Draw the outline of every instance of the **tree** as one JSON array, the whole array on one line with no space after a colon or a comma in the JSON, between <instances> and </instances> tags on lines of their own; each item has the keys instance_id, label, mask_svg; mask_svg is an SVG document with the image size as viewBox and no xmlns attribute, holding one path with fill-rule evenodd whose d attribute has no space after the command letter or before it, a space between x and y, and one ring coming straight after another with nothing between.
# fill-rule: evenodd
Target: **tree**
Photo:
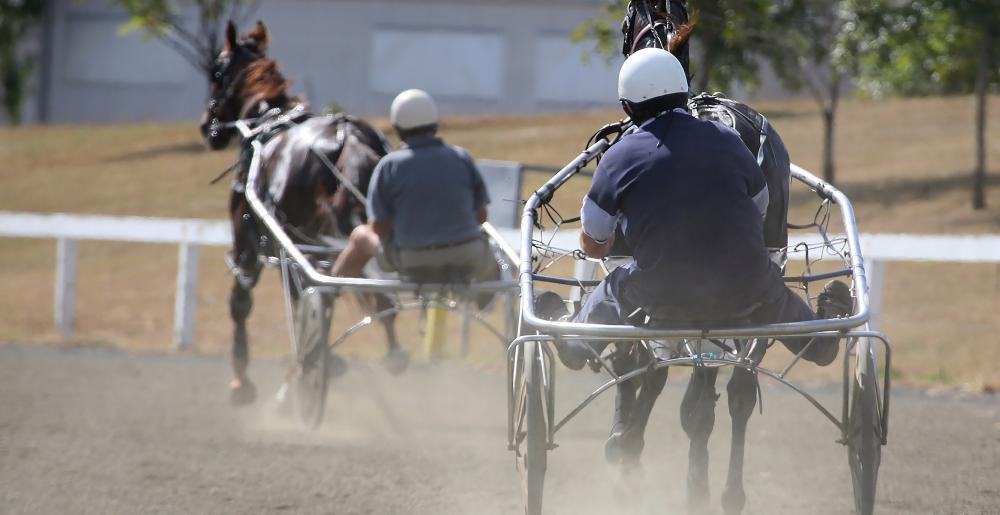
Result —
<instances>
[{"instance_id":1,"label":"tree","mask_svg":"<svg viewBox=\"0 0 1000 515\"><path fill-rule=\"evenodd\" d=\"M224 21L228 19L242 22L248 14L255 10L260 0L112 0L126 10L132 18L121 28L124 33L141 30L148 36L158 38L176 51L193 66L207 73L211 70L215 60L223 48L220 36ZM193 25L184 22L181 13L186 9L192 9L197 15L197 23Z\"/></svg>"},{"instance_id":2,"label":"tree","mask_svg":"<svg viewBox=\"0 0 1000 515\"><path fill-rule=\"evenodd\" d=\"M886 0L849 0L848 22L853 30L851 43L858 57L857 66L862 88L876 96L887 94L917 95L974 93L976 100L975 132L976 148L972 202L974 209L983 209L985 205L987 95L990 89L997 89L1000 82L1000 15L995 0L919 0L903 3Z\"/></svg>"},{"instance_id":3,"label":"tree","mask_svg":"<svg viewBox=\"0 0 1000 515\"><path fill-rule=\"evenodd\" d=\"M835 122L845 76L849 73L853 55L849 52L845 32L847 26L845 18L846 1L842 0L784 0L773 3L769 39L762 51L788 89L806 89L819 106L823 120L823 156L822 167L824 180L832 184L835 178Z\"/></svg>"},{"instance_id":4,"label":"tree","mask_svg":"<svg viewBox=\"0 0 1000 515\"><path fill-rule=\"evenodd\" d=\"M771 2L766 0L701 0L689 2L692 18L698 25L692 36L692 48L698 49L692 53L693 89L697 91L726 91L733 82L738 82L752 89L757 84L758 62L754 57L766 42ZM578 26L573 35L573 41L594 41L599 53L610 56L620 52L622 37L619 25L629 0L614 0L602 7L597 15Z\"/></svg>"},{"instance_id":5,"label":"tree","mask_svg":"<svg viewBox=\"0 0 1000 515\"><path fill-rule=\"evenodd\" d=\"M12 124L19 125L22 119L21 109L27 94L27 84L34 68L34 56L24 55L19 51L19 45L23 38L41 19L44 13L44 0L0 0L0 100L8 118Z\"/></svg>"},{"instance_id":6,"label":"tree","mask_svg":"<svg viewBox=\"0 0 1000 515\"><path fill-rule=\"evenodd\" d=\"M763 58L771 62L785 86L791 89L806 88L819 106L823 119L823 176L829 182L833 183L835 174L834 149L835 119L850 54L843 51L842 37L845 25L842 12L844 0L780 0L772 1L693 0L689 3L698 25L692 34L694 53L694 91L725 90L735 81L751 88L756 85L759 59ZM598 16L583 23L573 35L576 40L595 40L599 52L610 54L617 51L621 36L614 23L624 10L629 0L619 0L603 7Z\"/></svg>"}]
</instances>

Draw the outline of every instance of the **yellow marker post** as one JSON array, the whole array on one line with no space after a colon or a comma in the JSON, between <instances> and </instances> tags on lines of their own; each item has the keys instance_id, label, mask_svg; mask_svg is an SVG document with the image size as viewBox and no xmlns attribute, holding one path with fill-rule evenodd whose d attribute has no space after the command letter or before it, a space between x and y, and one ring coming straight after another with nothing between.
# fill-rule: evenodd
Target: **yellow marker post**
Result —
<instances>
[{"instance_id":1,"label":"yellow marker post","mask_svg":"<svg viewBox=\"0 0 1000 515\"><path fill-rule=\"evenodd\" d=\"M447 340L447 316L448 310L435 301L428 303L426 328L424 340L426 360L431 361L443 356L443 349Z\"/></svg>"}]
</instances>

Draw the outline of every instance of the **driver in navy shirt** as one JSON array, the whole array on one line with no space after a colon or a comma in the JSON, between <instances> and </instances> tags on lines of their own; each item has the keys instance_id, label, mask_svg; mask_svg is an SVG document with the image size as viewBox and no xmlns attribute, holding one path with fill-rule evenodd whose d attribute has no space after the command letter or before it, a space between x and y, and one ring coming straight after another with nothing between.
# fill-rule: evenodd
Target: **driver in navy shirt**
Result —
<instances>
[{"instance_id":1,"label":"driver in navy shirt","mask_svg":"<svg viewBox=\"0 0 1000 515\"><path fill-rule=\"evenodd\" d=\"M618 228L635 259L631 265L613 270L586 300L571 320L599 324L627 324L642 320L641 314L667 314L668 326L695 328L726 327L744 324L766 324L847 316L853 307L849 288L839 280L828 284L818 298L819 313L814 313L806 302L783 284L779 268L771 261L763 237L763 221L769 197L765 178L755 159L734 131L716 122L698 120L687 113L688 83L680 62L666 50L641 49L626 60L619 75L619 94L623 109L639 127L606 152L594 176L592 187L583 201L581 247L588 256L602 259L610 254ZM607 343L568 341L558 343L560 360L570 369L580 369L594 354L587 345L599 352ZM837 338L824 338L812 345L803 357L822 366L834 361L838 351ZM539 317L558 318L550 299L540 295ZM811 340L802 338L784 338L784 345L797 353Z\"/></svg>"}]
</instances>

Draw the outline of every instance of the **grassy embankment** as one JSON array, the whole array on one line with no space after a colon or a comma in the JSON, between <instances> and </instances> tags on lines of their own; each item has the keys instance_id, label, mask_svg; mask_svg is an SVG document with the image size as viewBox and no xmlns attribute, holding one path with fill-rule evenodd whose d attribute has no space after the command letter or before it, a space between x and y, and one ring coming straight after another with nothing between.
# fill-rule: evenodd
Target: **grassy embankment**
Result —
<instances>
[{"instance_id":1,"label":"grassy embankment","mask_svg":"<svg viewBox=\"0 0 1000 515\"><path fill-rule=\"evenodd\" d=\"M206 182L235 160L235 151L212 153L202 150L194 124L132 124L128 125L35 127L0 130L0 210L207 218L223 218L228 195L224 185L209 187ZM850 102L843 104L837 136L838 181L855 201L860 226L864 232L955 233L1000 233L1000 191L995 180L987 198L991 209L974 213L969 207L968 174L973 161L972 99L956 98L877 102ZM896 344L894 368L897 378L907 382L1000 385L995 356L1000 355L1000 266L897 263L887 268L884 328ZM77 339L143 350L170 350L176 248L171 246L82 242L80 249ZM576 154L591 131L615 116L616 112L522 117L471 117L448 120L443 133L450 142L467 147L477 157L558 166ZM0 239L0 341L59 341L52 327L51 303L54 242ZM196 345L202 352L224 352L229 342L228 295L230 279L221 260L222 248L203 250ZM810 169L819 169L820 120L809 103L760 103L782 135L796 163ZM251 333L256 353L284 353L286 335L277 276L268 273L257 290ZM992 102L989 161L995 178L1000 161L1000 101ZM575 180L557 201L565 213L576 209L587 182ZM342 327L362 314L352 302L339 304L337 326ZM369 332L355 341L353 348L382 344L380 332ZM526 191L546 178L534 173L526 179ZM808 216L806 203L798 202L792 218ZM416 330L406 337L408 344L417 344Z\"/></svg>"}]
</instances>

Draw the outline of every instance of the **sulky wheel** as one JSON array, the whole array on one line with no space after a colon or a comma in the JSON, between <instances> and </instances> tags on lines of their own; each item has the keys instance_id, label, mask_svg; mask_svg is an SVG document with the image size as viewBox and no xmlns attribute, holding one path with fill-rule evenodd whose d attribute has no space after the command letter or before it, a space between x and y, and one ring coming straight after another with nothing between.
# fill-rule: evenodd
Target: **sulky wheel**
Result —
<instances>
[{"instance_id":1,"label":"sulky wheel","mask_svg":"<svg viewBox=\"0 0 1000 515\"><path fill-rule=\"evenodd\" d=\"M548 428L545 405L543 400L546 396L543 381L543 362L541 345L536 342L527 342L524 346L524 355L521 391L521 415L519 423L517 466L521 476L522 496L526 515L540 515L542 510L544 479L547 463L548 441Z\"/></svg>"},{"instance_id":2,"label":"sulky wheel","mask_svg":"<svg viewBox=\"0 0 1000 515\"><path fill-rule=\"evenodd\" d=\"M881 457L881 421L875 359L868 337L858 340L857 351L858 359L856 372L854 377L848 425L848 455L854 492L856 513L860 515L871 515L874 511L878 471Z\"/></svg>"},{"instance_id":3,"label":"sulky wheel","mask_svg":"<svg viewBox=\"0 0 1000 515\"><path fill-rule=\"evenodd\" d=\"M332 311L331 301L325 300L324 296L314 291L305 291L297 302L295 310L295 324L298 353L297 358L300 370L297 380L297 401L299 414L303 422L310 428L318 427L324 416L329 377L331 356L328 346L328 336Z\"/></svg>"}]
</instances>

